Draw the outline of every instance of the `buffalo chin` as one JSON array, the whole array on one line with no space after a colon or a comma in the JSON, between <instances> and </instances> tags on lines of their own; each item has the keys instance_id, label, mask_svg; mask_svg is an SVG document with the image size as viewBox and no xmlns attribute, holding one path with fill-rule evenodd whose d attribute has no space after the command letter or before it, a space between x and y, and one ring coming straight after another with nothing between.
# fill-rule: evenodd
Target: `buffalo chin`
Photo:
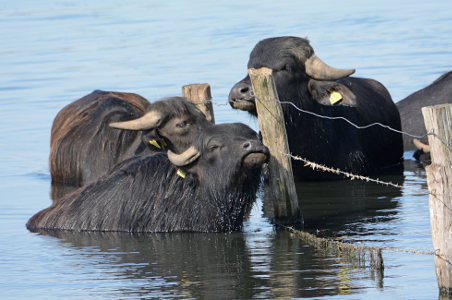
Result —
<instances>
[{"instance_id":1,"label":"buffalo chin","mask_svg":"<svg viewBox=\"0 0 452 300\"><path fill-rule=\"evenodd\" d=\"M250 112L256 111L254 100L242 100L238 99L240 100L229 100L229 102L232 108Z\"/></svg>"},{"instance_id":2,"label":"buffalo chin","mask_svg":"<svg viewBox=\"0 0 452 300\"><path fill-rule=\"evenodd\" d=\"M242 161L242 166L250 169L257 168L261 167L263 163L267 162L269 158L267 153L259 152L252 152L244 157Z\"/></svg>"}]
</instances>

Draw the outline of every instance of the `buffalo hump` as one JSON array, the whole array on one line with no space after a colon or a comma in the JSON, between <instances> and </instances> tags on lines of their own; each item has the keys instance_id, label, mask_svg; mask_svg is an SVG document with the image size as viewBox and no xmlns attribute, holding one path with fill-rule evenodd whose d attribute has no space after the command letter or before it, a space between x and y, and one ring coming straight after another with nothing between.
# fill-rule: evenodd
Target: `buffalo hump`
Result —
<instances>
[{"instance_id":1,"label":"buffalo hump","mask_svg":"<svg viewBox=\"0 0 452 300\"><path fill-rule=\"evenodd\" d=\"M128 157L138 154L149 154L148 147L139 147L141 141L139 132L113 130L108 126L109 122L133 119L143 115L150 103L141 96L129 93L109 92L96 90L90 94L65 106L56 116L52 125L49 164L52 181L76 185L81 185L91 181L102 175L114 165Z\"/></svg>"}]
</instances>

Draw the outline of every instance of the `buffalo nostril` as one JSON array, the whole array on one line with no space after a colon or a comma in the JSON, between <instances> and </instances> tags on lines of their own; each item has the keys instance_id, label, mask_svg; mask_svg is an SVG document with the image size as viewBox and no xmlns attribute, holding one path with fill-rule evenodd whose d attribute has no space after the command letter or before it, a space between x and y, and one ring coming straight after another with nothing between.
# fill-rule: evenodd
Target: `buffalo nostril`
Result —
<instances>
[{"instance_id":1,"label":"buffalo nostril","mask_svg":"<svg viewBox=\"0 0 452 300\"><path fill-rule=\"evenodd\" d=\"M245 94L249 92L249 87L243 87L242 88L241 87L239 91L241 94Z\"/></svg>"},{"instance_id":2,"label":"buffalo nostril","mask_svg":"<svg viewBox=\"0 0 452 300\"><path fill-rule=\"evenodd\" d=\"M243 148L246 149L252 148L251 147L251 143L250 142L246 142L243 144Z\"/></svg>"},{"instance_id":3,"label":"buffalo nostril","mask_svg":"<svg viewBox=\"0 0 452 300\"><path fill-rule=\"evenodd\" d=\"M229 97L229 101L233 102L239 100L245 100L249 99L252 93L252 90L250 85L244 82L237 82L233 87L230 92Z\"/></svg>"}]
</instances>

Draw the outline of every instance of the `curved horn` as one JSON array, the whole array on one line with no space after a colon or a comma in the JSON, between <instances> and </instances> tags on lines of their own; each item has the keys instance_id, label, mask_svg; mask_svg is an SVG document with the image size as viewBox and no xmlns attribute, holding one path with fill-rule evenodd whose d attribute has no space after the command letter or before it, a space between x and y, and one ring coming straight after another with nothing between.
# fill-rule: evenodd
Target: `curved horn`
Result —
<instances>
[{"instance_id":1,"label":"curved horn","mask_svg":"<svg viewBox=\"0 0 452 300\"><path fill-rule=\"evenodd\" d=\"M154 128L160 125L161 119L161 115L159 112L155 111L150 111L145 114L141 117L133 120L121 122L118 122L110 123L109 126L114 128L132 130L146 130Z\"/></svg>"},{"instance_id":2,"label":"curved horn","mask_svg":"<svg viewBox=\"0 0 452 300\"><path fill-rule=\"evenodd\" d=\"M421 142L421 141L417 139L413 139L413 143L417 149L423 151L425 153L430 153L430 146Z\"/></svg>"},{"instance_id":3,"label":"curved horn","mask_svg":"<svg viewBox=\"0 0 452 300\"><path fill-rule=\"evenodd\" d=\"M182 153L180 154L176 154L170 150L167 151L168 158L171 162L172 163L177 166L184 166L189 164L196 160L200 155L200 152L193 146L192 146L186 150Z\"/></svg>"},{"instance_id":4,"label":"curved horn","mask_svg":"<svg viewBox=\"0 0 452 300\"><path fill-rule=\"evenodd\" d=\"M337 69L329 66L316 56L316 54L312 54L312 56L306 60L305 65L305 69L307 74L314 79L319 80L335 80L346 77L354 73L356 69Z\"/></svg>"}]
</instances>

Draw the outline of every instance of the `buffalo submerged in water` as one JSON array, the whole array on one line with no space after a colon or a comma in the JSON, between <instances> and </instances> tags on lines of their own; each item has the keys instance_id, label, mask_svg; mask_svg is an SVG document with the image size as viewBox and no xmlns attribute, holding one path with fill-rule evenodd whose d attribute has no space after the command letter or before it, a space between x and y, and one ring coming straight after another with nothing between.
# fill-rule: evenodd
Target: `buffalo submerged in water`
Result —
<instances>
[{"instance_id":1,"label":"buffalo submerged in water","mask_svg":"<svg viewBox=\"0 0 452 300\"><path fill-rule=\"evenodd\" d=\"M33 231L42 230L109 231L138 232L174 232L179 231L202 232L227 232L241 230L244 219L256 197L256 193L261 181L261 170L263 163L267 161L269 156L268 150L259 140L255 131L240 123L212 125L196 133L189 148L180 155L172 152L133 157L117 165L106 175L66 196L33 216L27 223L27 228Z\"/></svg>"},{"instance_id":2,"label":"buffalo submerged in water","mask_svg":"<svg viewBox=\"0 0 452 300\"><path fill-rule=\"evenodd\" d=\"M413 137L404 134L404 151L417 150L415 153L415 158L420 159L426 164L430 163L430 159L428 142L426 134L426 130L423 117L421 111L422 107L450 103L452 103L452 71L449 71L438 78L431 84L424 88L411 94L397 103L401 118L402 126L402 130L416 136L423 137L416 141Z\"/></svg>"},{"instance_id":3,"label":"buffalo submerged in water","mask_svg":"<svg viewBox=\"0 0 452 300\"><path fill-rule=\"evenodd\" d=\"M266 67L271 69L280 101L289 101L299 108L320 115L333 118L340 117L345 118L359 126L363 126L378 122L397 130L401 129L400 115L387 89L376 80L364 78L348 77L354 73L354 69L338 69L328 66L316 56L308 40L296 37L279 37L261 40L251 52L248 63L248 68L257 68ZM319 117L304 113L288 104L282 104L290 151L294 155L300 156L314 162L357 174L368 174L377 172L387 168L400 165L403 153L402 135L379 126L373 126L366 129L358 129L343 120L333 120ZM233 108L247 111L256 116L255 99L249 76L247 76L232 87L229 97L230 104ZM293 165L294 177L299 180L320 179L331 176L315 171L294 160Z\"/></svg>"},{"instance_id":4,"label":"buffalo submerged in water","mask_svg":"<svg viewBox=\"0 0 452 300\"><path fill-rule=\"evenodd\" d=\"M211 125L200 111L191 103L180 97L167 98L150 104L145 98L133 93L109 92L97 90L65 106L56 116L52 125L49 164L52 181L79 186L86 184L103 175L119 162L137 155L145 155L155 153L165 149L169 149L179 154L191 144L191 134L201 128Z\"/></svg>"}]
</instances>

